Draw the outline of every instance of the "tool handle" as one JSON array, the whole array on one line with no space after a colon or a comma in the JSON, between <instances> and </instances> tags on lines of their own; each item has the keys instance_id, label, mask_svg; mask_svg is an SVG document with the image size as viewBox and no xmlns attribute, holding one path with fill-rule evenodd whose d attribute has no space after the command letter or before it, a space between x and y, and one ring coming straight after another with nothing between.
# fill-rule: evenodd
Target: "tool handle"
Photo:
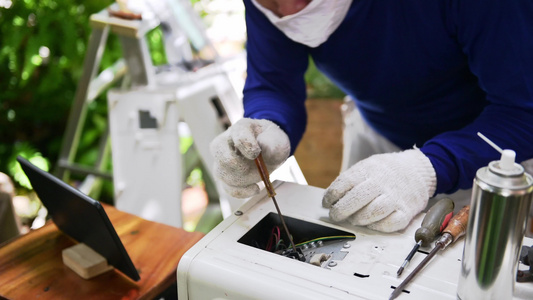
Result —
<instances>
[{"instance_id":1,"label":"tool handle","mask_svg":"<svg viewBox=\"0 0 533 300\"><path fill-rule=\"evenodd\" d=\"M452 243L465 234L467 228L470 206L471 205L466 205L451 219L447 227L444 229L442 237L436 242L442 244L443 248Z\"/></svg>"},{"instance_id":2,"label":"tool handle","mask_svg":"<svg viewBox=\"0 0 533 300\"><path fill-rule=\"evenodd\" d=\"M427 246L434 241L437 236L443 231L452 217L453 213L454 206L454 202L449 198L443 198L430 208L423 219L421 227L416 230L415 235L415 241L417 242L422 241L422 246L426 247Z\"/></svg>"},{"instance_id":3,"label":"tool handle","mask_svg":"<svg viewBox=\"0 0 533 300\"><path fill-rule=\"evenodd\" d=\"M432 258L439 250L443 250L448 245L455 241L460 237L465 234L468 220L470 206L468 205L460 210L449 222L444 230L442 235L437 241L433 249L399 286L395 288L389 299L390 300L395 298L401 293L403 289L420 271Z\"/></svg>"},{"instance_id":4,"label":"tool handle","mask_svg":"<svg viewBox=\"0 0 533 300\"><path fill-rule=\"evenodd\" d=\"M265 190L266 188L268 195L273 198L276 194L274 189L270 181L269 177L269 173L261 153L260 153L256 159L254 160L257 167L260 175L265 185Z\"/></svg>"}]
</instances>

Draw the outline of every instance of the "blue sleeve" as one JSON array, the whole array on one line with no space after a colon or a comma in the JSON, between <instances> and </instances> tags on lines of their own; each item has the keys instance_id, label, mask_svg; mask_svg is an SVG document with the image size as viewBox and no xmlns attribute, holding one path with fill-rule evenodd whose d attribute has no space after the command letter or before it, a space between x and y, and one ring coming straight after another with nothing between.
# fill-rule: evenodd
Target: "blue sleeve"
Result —
<instances>
[{"instance_id":1,"label":"blue sleeve","mask_svg":"<svg viewBox=\"0 0 533 300\"><path fill-rule=\"evenodd\" d=\"M305 104L306 90L304 75L308 65L309 56L307 46L294 42L288 38L271 23L249 0L245 0L247 35L247 76L243 92L244 110L244 116L257 119L268 119L279 125L288 135L291 143L291 154L293 154L305 130L307 119Z\"/></svg>"},{"instance_id":2,"label":"blue sleeve","mask_svg":"<svg viewBox=\"0 0 533 300\"><path fill-rule=\"evenodd\" d=\"M499 159L499 154L476 135L477 131L482 133L502 148L516 150L518 162L533 157L533 0L449 0L451 16L448 23L455 31L457 40L467 58L472 73L477 76L479 85L485 91L488 104L478 118L462 129L441 134L426 142L421 149L430 159L437 173L437 193L451 193L458 189L470 188L477 169L488 164L490 161Z\"/></svg>"}]
</instances>

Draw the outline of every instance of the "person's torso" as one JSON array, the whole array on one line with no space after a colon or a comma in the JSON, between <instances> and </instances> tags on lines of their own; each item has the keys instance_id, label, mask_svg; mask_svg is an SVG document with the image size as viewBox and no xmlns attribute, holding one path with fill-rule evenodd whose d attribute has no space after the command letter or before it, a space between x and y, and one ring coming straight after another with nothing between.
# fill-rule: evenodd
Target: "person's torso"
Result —
<instances>
[{"instance_id":1,"label":"person's torso","mask_svg":"<svg viewBox=\"0 0 533 300\"><path fill-rule=\"evenodd\" d=\"M472 121L481 111L486 104L485 95L478 85L476 77L469 71L467 59L455 37L455 25L446 1L406 0L355 0L344 21L325 43L309 51L318 68L343 90L354 98L364 117L374 128L401 147L406 148L411 147L416 143L419 147L425 141L442 132L461 128Z\"/></svg>"}]
</instances>

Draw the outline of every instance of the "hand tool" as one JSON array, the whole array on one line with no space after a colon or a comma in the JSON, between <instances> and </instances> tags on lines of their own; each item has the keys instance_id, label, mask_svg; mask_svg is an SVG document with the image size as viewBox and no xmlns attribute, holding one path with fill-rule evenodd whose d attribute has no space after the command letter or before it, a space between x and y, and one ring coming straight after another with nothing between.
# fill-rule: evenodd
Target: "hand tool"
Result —
<instances>
[{"instance_id":1,"label":"hand tool","mask_svg":"<svg viewBox=\"0 0 533 300\"><path fill-rule=\"evenodd\" d=\"M397 272L397 276L401 275L404 269L408 264L420 246L428 246L442 231L447 225L453 214L454 202L449 198L444 198L440 200L428 210L422 222L421 227L416 230L415 235L415 241L417 242L400 267Z\"/></svg>"},{"instance_id":2,"label":"hand tool","mask_svg":"<svg viewBox=\"0 0 533 300\"><path fill-rule=\"evenodd\" d=\"M254 160L257 167L260 175L265 185L265 188L268 194L272 199L276 208L277 212L279 216L283 227L289 239L292 248L294 252L298 257L299 260L305 260L305 256L304 258L303 255L300 255L295 246L292 236L289 231L282 214L280 209L274 196L277 195L276 194L272 185L269 178L269 173L267 169L262 156L261 152L255 160Z\"/></svg>"},{"instance_id":3,"label":"hand tool","mask_svg":"<svg viewBox=\"0 0 533 300\"><path fill-rule=\"evenodd\" d=\"M391 300L397 297L401 293L403 289L416 275L431 259L439 250L444 249L449 245L465 234L467 227L468 217L469 213L470 205L467 205L460 210L450 221L447 227L443 231L443 233L439 239L435 242L435 246L433 249L415 269L409 275L392 293L388 299Z\"/></svg>"}]
</instances>

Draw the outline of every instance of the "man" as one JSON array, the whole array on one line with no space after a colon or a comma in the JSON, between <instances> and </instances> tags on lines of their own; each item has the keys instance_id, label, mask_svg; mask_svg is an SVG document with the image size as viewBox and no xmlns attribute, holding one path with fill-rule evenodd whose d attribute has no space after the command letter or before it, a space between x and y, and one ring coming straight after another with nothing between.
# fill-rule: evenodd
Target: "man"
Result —
<instances>
[{"instance_id":1,"label":"man","mask_svg":"<svg viewBox=\"0 0 533 300\"><path fill-rule=\"evenodd\" d=\"M477 0L411 0L245 0L247 29L248 74L244 91L245 117L212 142L211 149L216 161L217 176L225 183L229 194L240 197L247 197L257 193L260 180L252 160L261 152L271 172L295 151L306 127L304 74L310 55L318 68L354 100L360 114L378 140L383 139L403 151L373 155L358 162L342 173L325 192L323 206L329 208L332 221L344 221L386 232L403 229L427 204L428 199L438 193L452 193L460 189L469 189L478 169L499 158L499 154L476 135L481 132L502 148L516 150L518 161L533 158L533 1Z\"/></svg>"}]
</instances>

